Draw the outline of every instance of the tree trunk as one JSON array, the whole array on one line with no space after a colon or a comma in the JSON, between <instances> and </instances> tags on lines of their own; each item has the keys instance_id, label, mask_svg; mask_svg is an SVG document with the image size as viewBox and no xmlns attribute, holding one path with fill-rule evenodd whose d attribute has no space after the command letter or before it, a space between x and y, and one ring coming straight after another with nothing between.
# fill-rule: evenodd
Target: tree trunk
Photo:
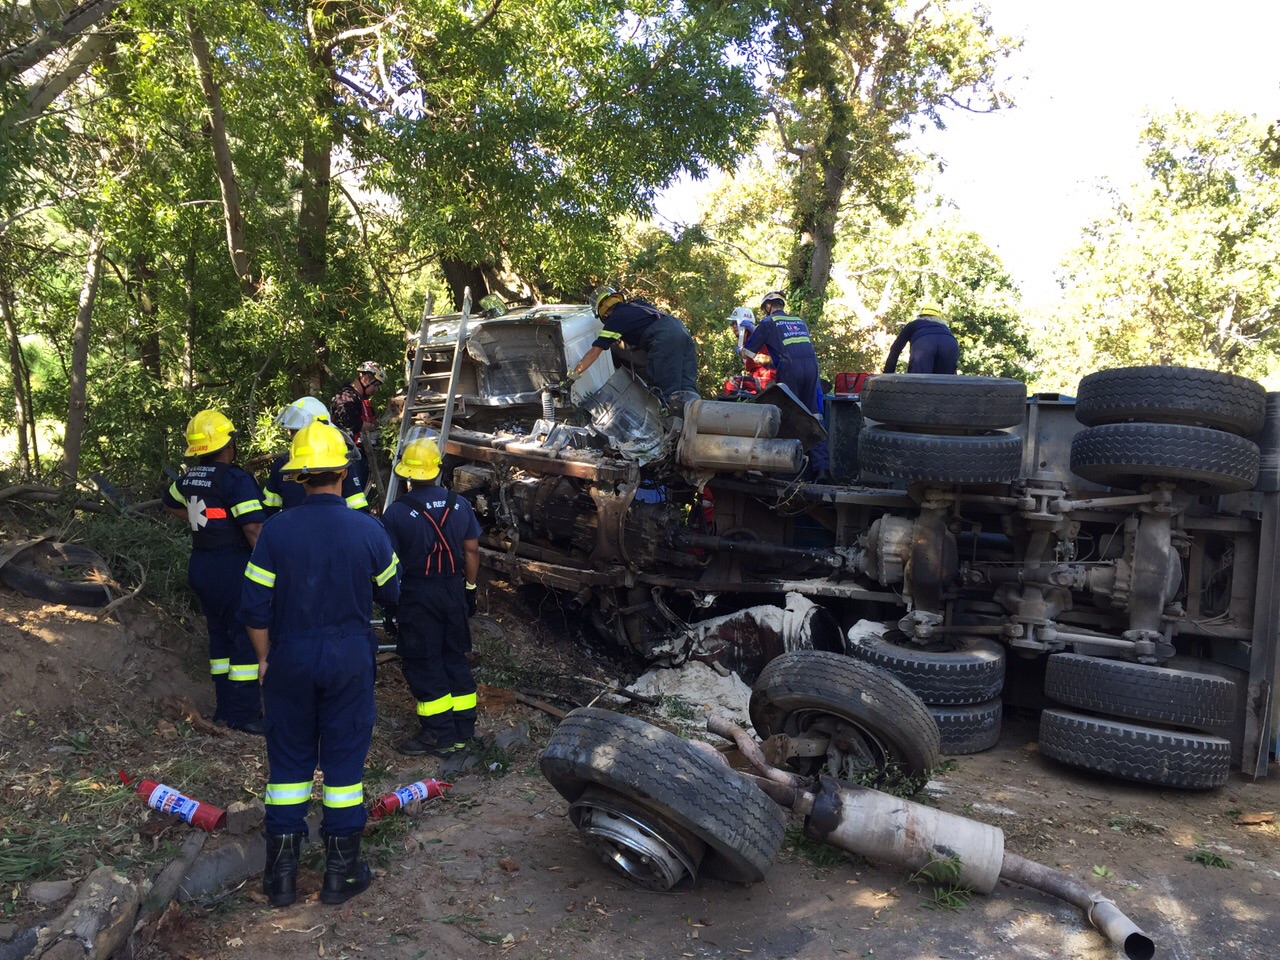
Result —
<instances>
[{"instance_id":1,"label":"tree trunk","mask_svg":"<svg viewBox=\"0 0 1280 960\"><path fill-rule=\"evenodd\" d=\"M39 29L36 36L26 43L0 55L0 79L7 79L22 73L35 65L55 51L64 47L108 16L121 4L122 0L89 0L76 5L55 23L38 23Z\"/></svg>"},{"instance_id":2,"label":"tree trunk","mask_svg":"<svg viewBox=\"0 0 1280 960\"><path fill-rule=\"evenodd\" d=\"M28 406L24 378L22 372L22 361L19 337L13 306L12 292L9 286L4 264L0 262L0 315L3 319L8 347L15 406L15 420L18 432L18 447L20 479L31 479L33 475L31 453L28 443L28 427L27 418Z\"/></svg>"},{"instance_id":3,"label":"tree trunk","mask_svg":"<svg viewBox=\"0 0 1280 960\"><path fill-rule=\"evenodd\" d=\"M199 310L195 287L197 272L197 250L193 233L189 241L184 268L184 290L186 299L183 332L182 359L182 389L190 395L194 387L194 347L197 319Z\"/></svg>"},{"instance_id":4,"label":"tree trunk","mask_svg":"<svg viewBox=\"0 0 1280 960\"><path fill-rule=\"evenodd\" d=\"M146 255L139 253L134 256L126 284L127 295L135 302L139 315L138 331L139 337L139 358L142 366L157 382L163 377L160 337L156 322L157 308L147 283L154 278L155 274Z\"/></svg>"},{"instance_id":5,"label":"tree trunk","mask_svg":"<svg viewBox=\"0 0 1280 960\"><path fill-rule=\"evenodd\" d=\"M78 477L81 444L85 417L87 369L92 313L100 281L104 241L100 234L95 233L91 238L85 274L73 331L68 412L64 444L64 486L74 485Z\"/></svg>"},{"instance_id":6,"label":"tree trunk","mask_svg":"<svg viewBox=\"0 0 1280 960\"><path fill-rule=\"evenodd\" d=\"M237 181L229 145L220 90L213 76L210 52L208 42L195 20L192 12L188 9L187 20L191 48L202 91L210 114L209 129L223 206L228 251L243 297L256 298L258 289L245 241L245 227Z\"/></svg>"}]
</instances>

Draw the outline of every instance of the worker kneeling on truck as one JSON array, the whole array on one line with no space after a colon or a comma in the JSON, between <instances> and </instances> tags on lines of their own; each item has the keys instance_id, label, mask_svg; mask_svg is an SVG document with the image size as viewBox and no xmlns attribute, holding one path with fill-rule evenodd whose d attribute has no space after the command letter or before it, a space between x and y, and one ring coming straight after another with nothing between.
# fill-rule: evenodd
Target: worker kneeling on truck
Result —
<instances>
[{"instance_id":1,"label":"worker kneeling on truck","mask_svg":"<svg viewBox=\"0 0 1280 960\"><path fill-rule=\"evenodd\" d=\"M437 484L441 471L441 453L435 434L414 428L403 443L394 471L408 481L408 489L384 512L383 521L402 567L402 586L399 607L385 610L390 631L396 637L402 670L416 702L419 732L397 746L399 753L410 756L433 755L442 758L465 749L475 737L477 690L467 657L472 645L469 617L476 612L480 525L468 500Z\"/></svg>"}]
</instances>

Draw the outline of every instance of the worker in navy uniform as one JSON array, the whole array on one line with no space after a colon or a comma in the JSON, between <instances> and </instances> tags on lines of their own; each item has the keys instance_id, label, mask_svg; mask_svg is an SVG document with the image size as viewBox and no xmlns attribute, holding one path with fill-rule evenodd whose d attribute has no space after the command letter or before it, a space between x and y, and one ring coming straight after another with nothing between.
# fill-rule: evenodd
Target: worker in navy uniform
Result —
<instances>
[{"instance_id":1,"label":"worker in navy uniform","mask_svg":"<svg viewBox=\"0 0 1280 960\"><path fill-rule=\"evenodd\" d=\"M397 561L382 525L369 515L350 509L340 495L349 454L340 430L317 420L294 435L284 473L307 488L304 503L267 519L246 569L241 611L257 655L265 708L269 779L265 793L266 861L262 887L273 907L295 902L298 853L307 830L306 817L317 763L323 773L323 815L321 829L327 855L320 901L331 904L342 903L369 887L372 872L360 859L361 832L367 820L362 780L375 720L374 682L377 641L370 624L373 602L394 603L400 594Z\"/></svg>"},{"instance_id":2,"label":"worker in navy uniform","mask_svg":"<svg viewBox=\"0 0 1280 960\"><path fill-rule=\"evenodd\" d=\"M277 456L270 466L267 480L263 487L263 504L268 515L299 505L306 495L303 486L283 476L282 470L290 455L287 451ZM305 396L285 406L275 418L274 423L288 430L291 438L301 429L316 419L329 422L329 411L322 402L312 396ZM350 468L343 482L342 497L351 508L370 513L371 508L361 481Z\"/></svg>"},{"instance_id":3,"label":"worker in navy uniform","mask_svg":"<svg viewBox=\"0 0 1280 960\"><path fill-rule=\"evenodd\" d=\"M901 350L909 344L910 352L907 372L913 374L936 374L953 375L957 373L959 354L959 344L947 325L940 308L936 304L926 303L920 307L916 318L905 325L896 338L890 349L883 373L895 373Z\"/></svg>"},{"instance_id":4,"label":"worker in navy uniform","mask_svg":"<svg viewBox=\"0 0 1280 960\"><path fill-rule=\"evenodd\" d=\"M408 490L384 511L383 522L402 565L402 590L398 610L387 612L398 628L397 648L406 680L415 699L420 731L397 747L402 754L444 756L464 749L476 733L476 687L467 658L472 646L469 618L476 610L480 525L469 502L435 483L441 471L440 448L431 434L412 433L403 445L394 472L408 480Z\"/></svg>"},{"instance_id":5,"label":"worker in navy uniform","mask_svg":"<svg viewBox=\"0 0 1280 960\"><path fill-rule=\"evenodd\" d=\"M819 368L809 329L803 320L785 312L785 299L782 293L772 290L762 299L761 308L764 318L746 339L739 352L745 359L760 362L771 362L777 370L777 382L786 385L800 402L820 420L823 414L824 397L819 375ZM828 445L825 441L809 450L811 470L819 480L824 479L828 469Z\"/></svg>"},{"instance_id":6,"label":"worker in navy uniform","mask_svg":"<svg viewBox=\"0 0 1280 960\"><path fill-rule=\"evenodd\" d=\"M209 635L209 663L215 691L214 721L257 736L263 733L257 658L238 613L245 568L265 517L261 492L254 478L233 463L237 454L234 424L217 410L202 410L190 420L186 429L186 455L197 459L167 490L161 500L166 511L187 521L192 532L192 551L188 566L189 583L200 600Z\"/></svg>"},{"instance_id":7,"label":"worker in navy uniform","mask_svg":"<svg viewBox=\"0 0 1280 960\"><path fill-rule=\"evenodd\" d=\"M649 383L659 391L664 402L670 405L697 399L697 356L694 343L688 331L679 320L641 299L626 300L616 289L607 286L599 289L593 296L594 311L603 324L603 330L568 376L571 381L581 376L598 358L602 353L621 341L632 347L647 351L647 374Z\"/></svg>"}]
</instances>

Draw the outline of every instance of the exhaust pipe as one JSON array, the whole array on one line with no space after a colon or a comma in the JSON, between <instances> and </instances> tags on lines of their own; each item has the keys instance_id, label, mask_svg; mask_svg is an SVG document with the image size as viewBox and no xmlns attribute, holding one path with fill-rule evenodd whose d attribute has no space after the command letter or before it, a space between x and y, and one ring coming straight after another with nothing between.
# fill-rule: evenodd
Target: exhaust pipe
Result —
<instances>
[{"instance_id":1,"label":"exhaust pipe","mask_svg":"<svg viewBox=\"0 0 1280 960\"><path fill-rule=\"evenodd\" d=\"M990 893L1000 878L1053 895L1083 910L1091 925L1122 950L1127 960L1153 960L1155 943L1109 899L1066 874L1005 851L1003 832L997 828L868 788L820 777L816 793L804 787L801 777L769 765L754 739L726 717L708 714L707 730L735 743L744 758L758 771L761 779L753 778L776 802L805 817L804 832L807 837L879 861L917 870L940 858L957 858L960 866L960 881L978 893Z\"/></svg>"}]
</instances>

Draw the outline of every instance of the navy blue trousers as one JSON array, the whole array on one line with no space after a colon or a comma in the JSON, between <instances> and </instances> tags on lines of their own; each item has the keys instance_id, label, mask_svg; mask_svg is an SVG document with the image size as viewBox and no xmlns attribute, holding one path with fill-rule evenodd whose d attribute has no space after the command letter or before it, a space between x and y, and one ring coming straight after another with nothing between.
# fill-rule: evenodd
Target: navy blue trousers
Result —
<instances>
[{"instance_id":1,"label":"navy blue trousers","mask_svg":"<svg viewBox=\"0 0 1280 960\"><path fill-rule=\"evenodd\" d=\"M238 617L245 570L250 554L235 547L218 550L193 550L188 567L189 583L199 598L208 627L210 671L214 682L216 703L213 721L236 725L258 720L262 715L259 691L257 658L244 625Z\"/></svg>"},{"instance_id":2,"label":"navy blue trousers","mask_svg":"<svg viewBox=\"0 0 1280 960\"><path fill-rule=\"evenodd\" d=\"M664 316L654 321L644 332L641 346L647 350L647 372L650 383L660 391L664 400L669 400L672 393L679 391L697 392L697 358L695 345L688 331L680 321L672 317Z\"/></svg>"},{"instance_id":3,"label":"navy blue trousers","mask_svg":"<svg viewBox=\"0 0 1280 960\"><path fill-rule=\"evenodd\" d=\"M397 612L399 635L397 650L401 657L402 670L413 695L422 738L445 746L474 737L476 720L476 686L467 657L472 645L463 578L460 574L422 579L407 578L402 581L401 597Z\"/></svg>"},{"instance_id":4,"label":"navy blue trousers","mask_svg":"<svg viewBox=\"0 0 1280 960\"><path fill-rule=\"evenodd\" d=\"M779 368L778 381L788 386L797 399L801 400L811 412L821 419L824 405L818 366L815 362L793 362ZM811 472L815 474L827 471L829 466L828 442L824 441L808 451Z\"/></svg>"},{"instance_id":5,"label":"navy blue trousers","mask_svg":"<svg viewBox=\"0 0 1280 960\"><path fill-rule=\"evenodd\" d=\"M911 340L908 373L917 374L956 374L959 356L959 346L954 336L948 333L938 333L920 336Z\"/></svg>"},{"instance_id":6,"label":"navy blue trousers","mask_svg":"<svg viewBox=\"0 0 1280 960\"><path fill-rule=\"evenodd\" d=\"M277 835L307 833L305 819L317 764L324 774L322 833L340 838L361 832L367 819L362 782L376 716L374 693L376 640L371 635L343 636L335 632L328 635L273 642L263 685L269 780L266 792L265 832Z\"/></svg>"}]
</instances>

